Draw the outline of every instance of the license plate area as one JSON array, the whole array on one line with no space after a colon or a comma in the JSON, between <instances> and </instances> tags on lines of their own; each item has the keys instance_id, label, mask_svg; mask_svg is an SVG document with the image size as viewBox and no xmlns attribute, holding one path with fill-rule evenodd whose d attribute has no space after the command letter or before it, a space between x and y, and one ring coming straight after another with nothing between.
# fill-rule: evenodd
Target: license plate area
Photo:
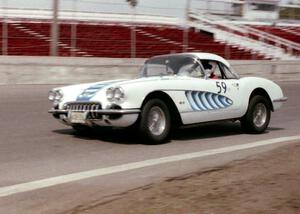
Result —
<instances>
[{"instance_id":1,"label":"license plate area","mask_svg":"<svg viewBox=\"0 0 300 214\"><path fill-rule=\"evenodd\" d=\"M68 114L68 117L71 123L79 123L83 124L86 123L87 113L89 112L74 112L70 111Z\"/></svg>"}]
</instances>

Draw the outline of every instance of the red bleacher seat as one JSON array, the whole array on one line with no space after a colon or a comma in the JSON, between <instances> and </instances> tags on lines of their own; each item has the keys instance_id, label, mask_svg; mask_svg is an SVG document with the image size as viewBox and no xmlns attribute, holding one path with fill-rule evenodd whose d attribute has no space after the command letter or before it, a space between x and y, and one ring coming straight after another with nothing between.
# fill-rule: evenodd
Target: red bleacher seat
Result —
<instances>
[{"instance_id":1,"label":"red bleacher seat","mask_svg":"<svg viewBox=\"0 0 300 214\"><path fill-rule=\"evenodd\" d=\"M112 57L125 58L130 57L131 37L131 27L127 25L117 24L91 23L77 23L76 46L76 56L82 56L89 55L97 57ZM183 29L177 26L158 26L150 25L148 26L136 26L136 53L137 57L147 58L155 55L171 53L178 53L183 51ZM9 23L8 55L28 55L47 56L50 52L50 46L51 24L46 22L39 23L22 21L17 26L24 27L21 29ZM209 52L218 54L229 59L265 59L264 56L252 53L250 51L244 50L215 41L213 35L205 32L195 32L194 29L189 29L189 51L194 51ZM71 56L71 23L62 22L59 26L60 41L59 50L59 56ZM34 32L36 36L25 31L27 30Z\"/></svg>"}]
</instances>

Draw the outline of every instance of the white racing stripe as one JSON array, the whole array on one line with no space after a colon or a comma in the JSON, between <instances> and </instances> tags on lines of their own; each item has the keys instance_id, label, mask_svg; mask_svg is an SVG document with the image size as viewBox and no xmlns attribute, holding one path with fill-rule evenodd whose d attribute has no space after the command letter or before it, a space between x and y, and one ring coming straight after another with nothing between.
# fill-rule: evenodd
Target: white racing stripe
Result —
<instances>
[{"instance_id":1,"label":"white racing stripe","mask_svg":"<svg viewBox=\"0 0 300 214\"><path fill-rule=\"evenodd\" d=\"M64 175L55 177L38 180L0 188L0 197L3 197L19 193L30 191L61 184L77 181L94 177L106 175L137 169L168 163L179 161L187 160L214 155L227 153L242 150L263 146L279 143L291 141L300 140L300 135L296 135L298 136L293 136L277 138L250 143L239 145L230 146L216 149L213 149L197 152L171 156L131 163L115 166L86 171Z\"/></svg>"}]
</instances>

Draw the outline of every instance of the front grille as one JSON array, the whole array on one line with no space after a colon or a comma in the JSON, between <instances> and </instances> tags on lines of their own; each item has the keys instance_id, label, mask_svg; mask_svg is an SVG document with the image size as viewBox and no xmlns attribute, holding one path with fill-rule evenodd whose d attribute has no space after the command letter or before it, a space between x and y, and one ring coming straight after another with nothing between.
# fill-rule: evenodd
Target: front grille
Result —
<instances>
[{"instance_id":1,"label":"front grille","mask_svg":"<svg viewBox=\"0 0 300 214\"><path fill-rule=\"evenodd\" d=\"M89 112L87 116L88 116L88 119L99 119L103 116L99 115L101 114L93 111L101 110L102 108L101 104L96 102L70 102L72 103L68 103L65 105L65 109L71 111L87 111Z\"/></svg>"},{"instance_id":2,"label":"front grille","mask_svg":"<svg viewBox=\"0 0 300 214\"><path fill-rule=\"evenodd\" d=\"M67 103L66 106L66 110L77 111L88 111L101 110L102 108L100 103L92 102L85 102L87 103L79 102L73 102L71 103Z\"/></svg>"}]
</instances>

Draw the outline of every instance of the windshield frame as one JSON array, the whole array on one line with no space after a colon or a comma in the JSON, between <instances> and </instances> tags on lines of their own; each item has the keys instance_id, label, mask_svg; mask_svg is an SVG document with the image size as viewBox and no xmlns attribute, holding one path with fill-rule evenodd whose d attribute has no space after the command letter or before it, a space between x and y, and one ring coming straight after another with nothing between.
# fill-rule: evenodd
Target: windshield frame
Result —
<instances>
[{"instance_id":1,"label":"windshield frame","mask_svg":"<svg viewBox=\"0 0 300 214\"><path fill-rule=\"evenodd\" d=\"M197 67L199 69L198 73L201 73L201 78L205 78L205 73L200 59L196 56L189 54L177 54L173 55L163 55L151 58L146 61L141 69L140 74L141 77L165 76L175 76L179 75L179 69L186 65L190 64L191 66L193 63L197 66L193 69L194 71ZM149 75L149 71L147 70L149 65L162 65L162 72L156 75ZM188 75L188 71L186 76L190 77L194 77L196 76ZM170 68L172 71L171 73L169 70Z\"/></svg>"}]
</instances>

